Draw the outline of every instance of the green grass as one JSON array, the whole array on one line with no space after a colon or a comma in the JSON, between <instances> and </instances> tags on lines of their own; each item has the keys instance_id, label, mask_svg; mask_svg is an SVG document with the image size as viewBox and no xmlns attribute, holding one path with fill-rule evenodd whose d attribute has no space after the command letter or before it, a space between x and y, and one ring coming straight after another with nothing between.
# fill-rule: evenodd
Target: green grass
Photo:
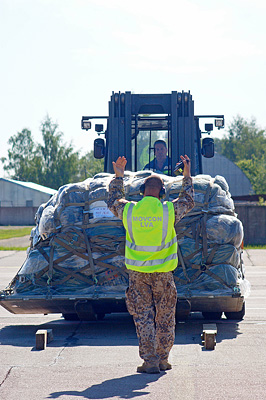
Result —
<instances>
[{"instance_id":1,"label":"green grass","mask_svg":"<svg viewBox=\"0 0 266 400\"><path fill-rule=\"evenodd\" d=\"M266 245L247 245L245 246L244 244L244 248L245 250L248 249L246 250L251 249L266 249Z\"/></svg>"},{"instance_id":2,"label":"green grass","mask_svg":"<svg viewBox=\"0 0 266 400\"><path fill-rule=\"evenodd\" d=\"M12 238L17 237L29 236L31 232L32 228L33 227L23 227L19 228L5 227L0 227L0 240L4 239L8 239Z\"/></svg>"},{"instance_id":3,"label":"green grass","mask_svg":"<svg viewBox=\"0 0 266 400\"><path fill-rule=\"evenodd\" d=\"M0 251L26 251L28 247L6 247L0 246Z\"/></svg>"}]
</instances>

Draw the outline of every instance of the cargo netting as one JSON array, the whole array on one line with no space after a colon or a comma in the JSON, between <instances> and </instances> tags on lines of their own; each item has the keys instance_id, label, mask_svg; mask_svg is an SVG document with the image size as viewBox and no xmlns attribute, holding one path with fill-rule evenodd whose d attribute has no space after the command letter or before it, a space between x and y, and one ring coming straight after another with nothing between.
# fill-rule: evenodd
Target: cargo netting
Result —
<instances>
[{"instance_id":1,"label":"cargo netting","mask_svg":"<svg viewBox=\"0 0 266 400\"><path fill-rule=\"evenodd\" d=\"M10 294L24 294L53 296L58 295L79 295L99 298L103 296L123 295L128 284L128 276L124 261L125 231L121 221L109 211L106 204L109 182L113 178L113 174L101 173L92 178L79 183L65 185L45 204L41 205L36 214L36 225L31 234L31 246L28 250L27 258L19 271L4 292ZM174 272L178 295L183 297L240 294L246 297L249 293L249 282L245 279L241 245L243 238L243 226L234 211L234 205L226 180L220 176L213 178L207 175L197 175L193 180L195 192L195 206L176 226L178 242L178 266ZM124 180L126 200L137 201L141 200L140 187L151 171L141 171L136 173L126 172ZM182 184L182 177L168 177L163 175L166 191L166 200L170 201L178 197Z\"/></svg>"}]
</instances>

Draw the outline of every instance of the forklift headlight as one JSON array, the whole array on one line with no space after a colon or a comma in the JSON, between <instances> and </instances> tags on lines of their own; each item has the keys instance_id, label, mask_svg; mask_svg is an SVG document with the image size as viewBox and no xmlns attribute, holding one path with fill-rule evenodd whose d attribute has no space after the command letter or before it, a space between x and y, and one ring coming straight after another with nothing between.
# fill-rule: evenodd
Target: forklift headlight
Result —
<instances>
[{"instance_id":1,"label":"forklift headlight","mask_svg":"<svg viewBox=\"0 0 266 400\"><path fill-rule=\"evenodd\" d=\"M215 127L217 127L219 129L224 127L224 120L222 119L215 119Z\"/></svg>"},{"instance_id":2,"label":"forklift headlight","mask_svg":"<svg viewBox=\"0 0 266 400\"><path fill-rule=\"evenodd\" d=\"M83 120L83 118L81 122L81 127L82 129L87 130L91 129L91 121L87 120Z\"/></svg>"}]
</instances>

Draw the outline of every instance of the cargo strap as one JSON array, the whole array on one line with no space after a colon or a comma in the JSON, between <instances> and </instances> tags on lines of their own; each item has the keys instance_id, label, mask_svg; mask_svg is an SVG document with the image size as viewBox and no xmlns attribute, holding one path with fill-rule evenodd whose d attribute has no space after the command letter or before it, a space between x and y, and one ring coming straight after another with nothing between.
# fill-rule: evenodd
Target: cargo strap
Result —
<instances>
[{"instance_id":1,"label":"cargo strap","mask_svg":"<svg viewBox=\"0 0 266 400\"><path fill-rule=\"evenodd\" d=\"M180 247L178 250L178 257L183 269L184 274L187 280L185 283L193 283L201 274L205 273L222 284L226 286L231 289L233 288L225 282L222 278L213 273L210 269L212 267L216 265L217 264L212 263L213 259L214 256L219 246L216 243L207 258L206 263L196 264L192 263L188 260L192 258L200 251L198 250L197 250L188 256L187 257L183 257ZM189 278L185 272L186 268L185 265L187 264L188 268L189 267L196 270L192 277ZM181 279L175 276L175 280L180 280L181 282Z\"/></svg>"},{"instance_id":2,"label":"cargo strap","mask_svg":"<svg viewBox=\"0 0 266 400\"><path fill-rule=\"evenodd\" d=\"M112 259L119 254L124 254L125 236L119 237L107 234L103 234L89 238L86 232L87 224L85 223L81 229L74 227L68 228L47 240L40 243L34 248L40 252L47 262L47 266L34 276L33 280L26 281L24 288L30 286L34 281L38 281L38 286L47 287L47 297L51 296L52 293L56 293L57 289L71 279L86 283L88 286L99 285L106 285L112 279L119 277L123 277L126 286L128 274L124 264L119 266L108 263L108 259ZM87 261L87 264L77 270L73 270L60 265L62 263L74 255ZM121 221L109 221L106 223L89 224L89 227L110 226L121 226ZM54 260L57 244L69 252ZM105 255L97 258L93 258L93 252L98 253L102 253L104 248ZM60 280L60 274L54 281L55 270L64 275ZM49 246L49 252L44 251L46 246ZM39 279L43 277L47 279Z\"/></svg>"},{"instance_id":3,"label":"cargo strap","mask_svg":"<svg viewBox=\"0 0 266 400\"><path fill-rule=\"evenodd\" d=\"M47 281L48 291L49 293L50 289L51 282L53 275L53 267L54 249L54 237L52 237L52 239L50 241L50 247L49 262L48 277Z\"/></svg>"},{"instance_id":4,"label":"cargo strap","mask_svg":"<svg viewBox=\"0 0 266 400\"><path fill-rule=\"evenodd\" d=\"M83 234L85 241L87 251L88 255L89 262L91 270L93 275L93 279L96 284L97 284L97 280L95 272L95 267L92 255L91 247L86 233L85 229L83 229Z\"/></svg>"},{"instance_id":5,"label":"cargo strap","mask_svg":"<svg viewBox=\"0 0 266 400\"><path fill-rule=\"evenodd\" d=\"M187 273L183 257L182 256L179 246L178 247L178 260L180 260L183 270L184 275L186 278L188 283L189 281L190 283L190 280L187 274ZM180 278L179 280L181 280ZM184 282L186 282L185 280Z\"/></svg>"},{"instance_id":6,"label":"cargo strap","mask_svg":"<svg viewBox=\"0 0 266 400\"><path fill-rule=\"evenodd\" d=\"M38 246L38 251L42 254L46 261L47 261L48 265L38 273L37 273L35 277L35 281L38 281L38 286L45 286L54 287L55 285L52 280L52 275L50 271L57 270L66 274L66 276L60 280L56 280L56 287L62 284L71 278L75 278L79 280L83 281L89 284L93 284L93 280L80 273L87 270L89 266L88 264L81 268L77 271L72 271L66 268L60 266L59 263L63 262L67 259L73 256L73 254L69 253L57 259L52 261L53 253L51 250L49 257L42 247ZM46 274L47 272L48 278L46 283L39 280L40 277ZM29 280L24 287L28 287L31 283Z\"/></svg>"},{"instance_id":7,"label":"cargo strap","mask_svg":"<svg viewBox=\"0 0 266 400\"><path fill-rule=\"evenodd\" d=\"M85 192L85 198L84 202L71 202L69 196L72 191L76 192L76 187L64 194L64 203L60 207L55 209L54 217L55 221L56 235L51 237L45 241L42 241L34 248L39 251L47 262L47 266L35 274L31 281L26 282L24 288L29 285L34 281L40 286L48 287L49 294L62 284L73 278L90 285L104 285L109 279L120 275L126 281L128 277L128 273L122 261L120 266L109 264L108 260L124 253L125 236L118 237L107 234L109 226L122 226L122 221L118 220L114 220L106 222L89 223L89 206L98 199L91 198L87 189L79 189L80 192ZM178 229L177 240L185 236L195 240L196 250L187 257L183 257L179 246L178 251L179 260L183 270L184 280L175 276L175 280L183 284L189 283L194 281L204 272L224 285L230 287L218 276L209 269L214 265L213 260L217 247L218 246L214 246L209 254L206 229L206 224L209 217L214 216L209 214L209 199L213 185L213 178L207 185L207 190L196 190L204 194L203 204L198 202L196 204L201 207L201 211L190 212L189 221L189 226L187 226L186 217L178 223ZM61 228L60 221L60 217L63 211L68 206L84 207L83 212L83 220L80 226L76 228L71 225L69 229L65 227L63 231L59 232ZM74 255L85 260L85 265L81 268L77 270L71 270L60 265L66 260ZM105 233L95 236L89 237L85 230L89 228L102 227L106 227ZM68 252L55 260L55 253L56 245L62 246ZM192 264L190 260L199 252L201 252L202 256L201 264ZM195 273L189 278L186 266L195 270ZM65 275L55 280L55 270ZM166 184L167 190L166 189L168 199L170 195L170 184ZM99 257L93 257L93 253L103 253L106 255ZM51 246L48 254L45 250L45 246ZM103 201L107 196L107 192L102 199ZM171 191L171 196L176 192ZM228 214L233 214L228 209Z\"/></svg>"},{"instance_id":8,"label":"cargo strap","mask_svg":"<svg viewBox=\"0 0 266 400\"><path fill-rule=\"evenodd\" d=\"M190 213L190 222L188 227L186 224L186 217L177 224L176 228L177 232L177 238L179 239L185 236L194 240L195 240L195 251L186 257L183 257L180 247L178 249L179 262L182 267L184 275L186 279L185 283L192 283L203 273L205 273L218 281L224 285L231 288L225 281L210 270L211 267L217 265L213 263L213 259L218 248L218 244L214 245L209 255L208 252L208 248L209 248L206 228L207 220L213 216L213 214L208 214L209 204L209 199L214 183L214 179L211 179L206 190L198 191L204 194L204 199L203 203L197 203L197 207L201 204L202 208L200 212ZM189 261L200 252L201 254L201 264L194 264ZM192 277L188 277L186 270L186 265L190 268L197 270ZM185 281L175 276L175 280L183 283Z\"/></svg>"}]
</instances>

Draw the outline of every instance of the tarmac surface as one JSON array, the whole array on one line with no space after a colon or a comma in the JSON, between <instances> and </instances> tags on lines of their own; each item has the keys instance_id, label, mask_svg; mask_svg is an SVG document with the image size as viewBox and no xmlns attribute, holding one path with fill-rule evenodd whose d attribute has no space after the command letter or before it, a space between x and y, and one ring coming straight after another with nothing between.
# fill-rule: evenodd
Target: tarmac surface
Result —
<instances>
[{"instance_id":1,"label":"tarmac surface","mask_svg":"<svg viewBox=\"0 0 266 400\"><path fill-rule=\"evenodd\" d=\"M0 247L4 247L8 248L15 247L28 247L30 246L30 242L29 235L21 237L16 237L9 239L4 239L0 240Z\"/></svg>"},{"instance_id":2,"label":"tarmac surface","mask_svg":"<svg viewBox=\"0 0 266 400\"><path fill-rule=\"evenodd\" d=\"M208 351L202 347L201 340L202 325L206 322L199 313L192 313L185 323L177 323L175 343L169 359L173 366L172 370L154 375L140 374L136 373L136 368L141 362L138 356L138 344L133 322L129 314L114 314L106 316L103 321L87 322L66 322L59 314L49 315L13 315L0 306L0 400L34 400L51 399L70 400L93 399L127 399L160 400L164 399L177 400L218 400L238 399L245 400L266 399L266 271L266 250L249 250L244 252L246 275L251 284L251 293L246 302L246 315L243 321L223 320L211 321L217 324L218 331L216 350ZM4 289L14 276L26 257L26 252L0 251L0 289ZM44 351L35 350L35 334L37 329L53 329L54 339Z\"/></svg>"}]
</instances>

